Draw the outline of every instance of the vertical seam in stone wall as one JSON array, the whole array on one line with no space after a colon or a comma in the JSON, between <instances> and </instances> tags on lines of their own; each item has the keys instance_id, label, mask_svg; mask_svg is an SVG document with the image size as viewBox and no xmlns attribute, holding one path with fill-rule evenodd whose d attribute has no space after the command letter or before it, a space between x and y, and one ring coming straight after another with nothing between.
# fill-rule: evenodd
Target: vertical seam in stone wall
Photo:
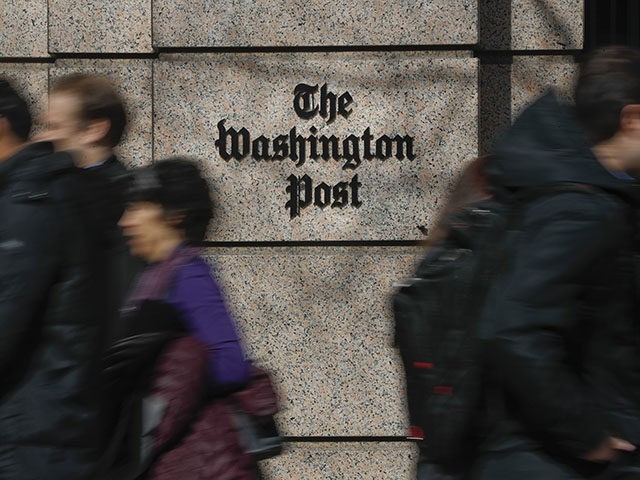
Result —
<instances>
[{"instance_id":1,"label":"vertical seam in stone wall","mask_svg":"<svg viewBox=\"0 0 640 480\"><path fill-rule=\"evenodd\" d=\"M151 61L151 164L155 163L155 154L156 150L155 137L155 106L156 98L155 71L157 58Z\"/></svg>"},{"instance_id":2,"label":"vertical seam in stone wall","mask_svg":"<svg viewBox=\"0 0 640 480\"><path fill-rule=\"evenodd\" d=\"M51 55L51 48L50 41L51 37L50 26L51 22L50 15L50 0L47 0L46 4L47 14L47 53Z\"/></svg>"},{"instance_id":3,"label":"vertical seam in stone wall","mask_svg":"<svg viewBox=\"0 0 640 480\"><path fill-rule=\"evenodd\" d=\"M149 0L150 7L149 11L151 16L150 21L151 39L151 43L152 51L155 51L155 42L154 44L155 36L155 29L154 16L155 18L154 9L154 4L153 0Z\"/></svg>"},{"instance_id":4,"label":"vertical seam in stone wall","mask_svg":"<svg viewBox=\"0 0 640 480\"><path fill-rule=\"evenodd\" d=\"M513 53L511 49L512 27L511 18L512 10L511 1L498 3L494 3L489 0L478 0L478 35L480 47L476 53L479 59L478 74L478 146L479 154L486 154L492 150L495 137L499 131L510 124L512 111L511 86L511 66ZM488 44L490 35L496 35L503 39L506 43L493 46L499 51L503 48L507 50L506 55L496 55L482 49ZM494 31L499 27L500 31Z\"/></svg>"}]
</instances>

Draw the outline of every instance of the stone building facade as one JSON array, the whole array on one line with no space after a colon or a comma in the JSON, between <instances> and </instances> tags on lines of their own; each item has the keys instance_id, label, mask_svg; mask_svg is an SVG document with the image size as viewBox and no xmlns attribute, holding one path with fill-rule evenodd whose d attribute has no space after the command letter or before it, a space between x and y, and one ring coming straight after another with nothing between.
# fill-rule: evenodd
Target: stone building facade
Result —
<instances>
[{"instance_id":1,"label":"stone building facade","mask_svg":"<svg viewBox=\"0 0 640 480\"><path fill-rule=\"evenodd\" d=\"M285 454L264 463L266 479L347 479L402 480L411 478L417 450L405 437L407 424L401 367L393 347L389 299L394 281L408 275L421 251L422 230L430 228L454 177L465 162L489 150L496 135L526 103L551 84L567 94L575 69L575 57L583 47L583 2L579 0L322 0L229 0L221 2L202 0L4 0L0 20L0 73L26 89L36 109L43 109L52 78L82 70L107 75L120 85L131 107L132 127L119 153L132 167L177 154L200 158L214 189L218 206L207 249L251 355L274 373L283 409L277 420L288 442Z\"/></svg>"}]
</instances>

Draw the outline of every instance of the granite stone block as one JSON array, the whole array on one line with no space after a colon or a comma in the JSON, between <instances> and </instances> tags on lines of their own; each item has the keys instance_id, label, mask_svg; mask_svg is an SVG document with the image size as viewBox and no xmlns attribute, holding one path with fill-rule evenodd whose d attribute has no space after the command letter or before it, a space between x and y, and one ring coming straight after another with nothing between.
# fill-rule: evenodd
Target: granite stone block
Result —
<instances>
[{"instance_id":1,"label":"granite stone block","mask_svg":"<svg viewBox=\"0 0 640 480\"><path fill-rule=\"evenodd\" d=\"M3 0L0 18L0 57L48 57L47 0Z\"/></svg>"},{"instance_id":2,"label":"granite stone block","mask_svg":"<svg viewBox=\"0 0 640 480\"><path fill-rule=\"evenodd\" d=\"M87 73L105 76L114 83L125 100L129 121L129 128L121 144L117 149L122 161L131 166L138 166L150 163L152 159L152 66L151 60L110 60L66 59L57 61L55 66L51 68L51 80L61 76L76 73Z\"/></svg>"},{"instance_id":3,"label":"granite stone block","mask_svg":"<svg viewBox=\"0 0 640 480\"><path fill-rule=\"evenodd\" d=\"M545 56L541 57L525 56L514 58L511 75L512 81L512 115L513 119L529 104L539 96L549 89L553 89L561 100L568 102L572 102L572 93L578 70L578 66L572 57L560 56Z\"/></svg>"},{"instance_id":4,"label":"granite stone block","mask_svg":"<svg viewBox=\"0 0 640 480\"><path fill-rule=\"evenodd\" d=\"M92 53L143 53L152 51L152 28L151 15L152 4L151 0L95 0L87 2L81 2L69 0L49 0L49 27L50 33L49 44L51 52Z\"/></svg>"},{"instance_id":5,"label":"granite stone block","mask_svg":"<svg viewBox=\"0 0 640 480\"><path fill-rule=\"evenodd\" d=\"M418 455L417 448L412 443L354 442L300 443L287 444L283 455L261 462L261 469L265 480L410 480L415 478L415 466Z\"/></svg>"},{"instance_id":6,"label":"granite stone block","mask_svg":"<svg viewBox=\"0 0 640 480\"><path fill-rule=\"evenodd\" d=\"M506 130L522 111L537 98L551 88L564 103L572 103L572 92L578 67L571 56L515 56L511 64L488 64L480 66L480 110L479 117L481 154L491 153L496 140Z\"/></svg>"},{"instance_id":7,"label":"granite stone block","mask_svg":"<svg viewBox=\"0 0 640 480\"><path fill-rule=\"evenodd\" d=\"M403 247L368 248L356 247L256 248L212 248L207 250L208 259L212 264L251 357L271 371L280 396L282 411L277 415L283 434L290 436L405 436L407 428L403 372L393 341L393 328L390 300L394 282L409 276L422 249Z\"/></svg>"},{"instance_id":8,"label":"granite stone block","mask_svg":"<svg viewBox=\"0 0 640 480\"><path fill-rule=\"evenodd\" d=\"M489 64L480 64L479 71L479 148L481 156L492 152L495 145L496 137L511 124L512 82L511 76L512 64Z\"/></svg>"},{"instance_id":9,"label":"granite stone block","mask_svg":"<svg viewBox=\"0 0 640 480\"><path fill-rule=\"evenodd\" d=\"M154 159L179 154L200 158L219 204L218 216L209 237L218 240L381 240L420 239L418 225L431 225L451 182L462 164L477 156L477 59L433 56L425 52L361 53L288 53L192 55L167 55L154 64ZM317 88L312 100L306 93L306 87ZM233 155L234 137L238 145ZM312 158L315 143L317 156Z\"/></svg>"},{"instance_id":10,"label":"granite stone block","mask_svg":"<svg viewBox=\"0 0 640 480\"><path fill-rule=\"evenodd\" d=\"M32 135L38 133L42 127L40 122L43 110L46 106L47 101L48 79L49 65L45 64L22 64L4 63L0 65L0 76L8 79L16 90L25 97L30 107L33 121Z\"/></svg>"},{"instance_id":11,"label":"granite stone block","mask_svg":"<svg viewBox=\"0 0 640 480\"><path fill-rule=\"evenodd\" d=\"M479 21L480 43L483 48L498 50L554 50L581 49L583 45L584 5L583 0L513 0L509 1L479 0Z\"/></svg>"},{"instance_id":12,"label":"granite stone block","mask_svg":"<svg viewBox=\"0 0 640 480\"><path fill-rule=\"evenodd\" d=\"M154 5L154 44L160 47L307 46L460 44L476 44L477 0L448 0L444 2L423 2L380 0L371 1L357 0L346 2L336 0L312 1L289 0L214 2L203 0L182 1L178 0L155 0Z\"/></svg>"}]
</instances>

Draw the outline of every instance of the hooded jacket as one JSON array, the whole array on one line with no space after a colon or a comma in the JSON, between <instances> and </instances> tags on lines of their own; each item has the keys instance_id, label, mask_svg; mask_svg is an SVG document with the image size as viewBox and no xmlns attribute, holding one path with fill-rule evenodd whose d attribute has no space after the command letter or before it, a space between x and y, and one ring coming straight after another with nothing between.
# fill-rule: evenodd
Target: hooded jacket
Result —
<instances>
[{"instance_id":1,"label":"hooded jacket","mask_svg":"<svg viewBox=\"0 0 640 480\"><path fill-rule=\"evenodd\" d=\"M542 449L566 459L576 459L597 447L610 434L640 445L640 329L636 309L637 290L634 257L636 249L635 206L639 203L638 183L617 178L597 160L570 109L560 105L552 93L541 98L525 111L499 144L488 170L492 183L510 191L524 191L565 183L585 185L584 193L575 189L538 196L524 206L508 243L504 269L490 291L484 310L480 333L492 385L489 389L489 408L492 420L485 448L491 451L518 449Z\"/></svg>"},{"instance_id":2,"label":"hooded jacket","mask_svg":"<svg viewBox=\"0 0 640 480\"><path fill-rule=\"evenodd\" d=\"M0 315L0 477L4 480L58 479L63 480L88 478L90 469L96 460L105 437L102 424L99 366L102 327L93 309L100 308L99 296L91 280L101 273L93 271L89 262L92 252L77 195L77 172L70 157L65 154L53 154L49 144L41 143L28 146L0 164Z\"/></svg>"}]
</instances>

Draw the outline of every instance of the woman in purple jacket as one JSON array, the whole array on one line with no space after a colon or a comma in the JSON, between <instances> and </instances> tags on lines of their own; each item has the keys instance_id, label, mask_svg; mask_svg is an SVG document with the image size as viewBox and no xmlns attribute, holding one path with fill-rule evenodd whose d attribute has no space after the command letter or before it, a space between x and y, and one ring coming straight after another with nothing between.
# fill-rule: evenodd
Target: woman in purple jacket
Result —
<instances>
[{"instance_id":1,"label":"woman in purple jacket","mask_svg":"<svg viewBox=\"0 0 640 480\"><path fill-rule=\"evenodd\" d=\"M196 165L188 160L177 158L161 161L135 171L129 194L129 203L119 223L128 242L132 254L148 262L149 266L140 277L129 299L129 307L135 308L147 300L161 300L174 307L188 332L208 349L208 371L212 386L216 389L229 389L244 384L249 378L250 365L244 354L232 320L225 306L220 289L210 273L210 267L200 256L200 251L192 245L203 240L212 215L212 204L208 186Z\"/></svg>"},{"instance_id":2,"label":"woman in purple jacket","mask_svg":"<svg viewBox=\"0 0 640 480\"><path fill-rule=\"evenodd\" d=\"M194 162L174 157L134 170L128 196L128 205L119 223L128 242L132 254L145 260L149 265L140 276L130 296L123 316L127 333L125 340L160 334L161 342L166 332L177 333L176 339L166 342L159 358L154 348L146 350L151 356L135 351L133 357L144 362L147 357L154 365L149 394L165 402L166 408L157 421L153 442L153 463L149 469L151 480L195 479L206 480L257 480L259 474L255 459L241 439L236 420L239 412L249 410L234 401L235 396L250 392L255 380L255 370L245 356L232 320L225 306L222 294L196 244L203 241L212 216L212 204L208 185ZM199 399L203 386L208 394L204 403Z\"/></svg>"}]
</instances>

